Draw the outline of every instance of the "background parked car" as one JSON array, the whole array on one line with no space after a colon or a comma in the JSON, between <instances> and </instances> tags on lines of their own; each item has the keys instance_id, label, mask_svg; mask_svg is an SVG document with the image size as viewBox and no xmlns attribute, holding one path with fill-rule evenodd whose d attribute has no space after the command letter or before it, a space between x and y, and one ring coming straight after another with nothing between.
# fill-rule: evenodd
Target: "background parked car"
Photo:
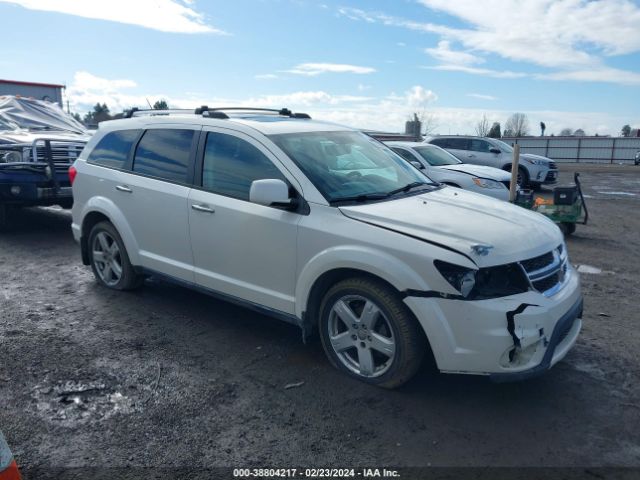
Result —
<instances>
[{"instance_id":1,"label":"background parked car","mask_svg":"<svg viewBox=\"0 0 640 480\"><path fill-rule=\"evenodd\" d=\"M68 168L79 155L90 136L83 125L66 113L56 103L12 96L2 96L0 100L0 228L7 225L7 214L9 209L22 206L34 206L59 205L65 208L70 208L73 202L71 187L68 176Z\"/></svg>"},{"instance_id":2,"label":"background parked car","mask_svg":"<svg viewBox=\"0 0 640 480\"><path fill-rule=\"evenodd\" d=\"M434 145L417 142L385 142L393 151L420 169L431 179L438 182L483 194L505 201L509 199L510 173L491 167L476 165L465 164L443 149Z\"/></svg>"},{"instance_id":3,"label":"background parked car","mask_svg":"<svg viewBox=\"0 0 640 480\"><path fill-rule=\"evenodd\" d=\"M501 140L485 137L463 136L451 136L444 135L425 138L425 142L438 146L447 150L463 162L480 165L484 165L511 171L513 148ZM518 185L522 187L529 186L536 188L543 184L557 184L558 172L556 163L552 160L542 156L530 154L520 154L518 178Z\"/></svg>"}]
</instances>

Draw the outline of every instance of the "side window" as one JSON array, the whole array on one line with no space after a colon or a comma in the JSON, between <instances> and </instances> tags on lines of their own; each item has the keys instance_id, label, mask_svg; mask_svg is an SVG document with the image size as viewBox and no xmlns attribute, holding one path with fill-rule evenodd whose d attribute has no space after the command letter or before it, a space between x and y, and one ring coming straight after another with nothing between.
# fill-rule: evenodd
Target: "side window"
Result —
<instances>
[{"instance_id":1,"label":"side window","mask_svg":"<svg viewBox=\"0 0 640 480\"><path fill-rule=\"evenodd\" d=\"M138 130L121 130L108 133L101 139L90 153L87 159L88 162L106 167L117 169L122 169L126 162L132 146L141 131Z\"/></svg>"},{"instance_id":2,"label":"side window","mask_svg":"<svg viewBox=\"0 0 640 480\"><path fill-rule=\"evenodd\" d=\"M469 149L468 140L461 138L450 138L447 143L447 147L444 147L450 149L463 150L467 150Z\"/></svg>"},{"instance_id":3,"label":"side window","mask_svg":"<svg viewBox=\"0 0 640 480\"><path fill-rule=\"evenodd\" d=\"M430 143L434 145L438 146L442 148L449 148L448 146L449 144L448 139L444 138L435 138L437 139L433 139Z\"/></svg>"},{"instance_id":4,"label":"side window","mask_svg":"<svg viewBox=\"0 0 640 480\"><path fill-rule=\"evenodd\" d=\"M470 150L478 152L482 152L487 153L491 147L491 146L488 141L476 139L471 139L470 144Z\"/></svg>"},{"instance_id":5,"label":"side window","mask_svg":"<svg viewBox=\"0 0 640 480\"><path fill-rule=\"evenodd\" d=\"M408 161L416 161L416 160L412 154L404 149L392 147L392 150L399 155L404 159Z\"/></svg>"},{"instance_id":6,"label":"side window","mask_svg":"<svg viewBox=\"0 0 640 480\"><path fill-rule=\"evenodd\" d=\"M194 130L172 129L152 129L145 132L136 150L133 165L133 171L139 173L178 183L186 183L187 179L190 153L194 134Z\"/></svg>"},{"instance_id":7,"label":"side window","mask_svg":"<svg viewBox=\"0 0 640 480\"><path fill-rule=\"evenodd\" d=\"M212 192L239 199L248 201L251 183L255 180L264 179L280 179L286 182L286 179L273 163L258 149L246 141L231 135L209 132L207 137L204 155L202 182L203 188Z\"/></svg>"}]
</instances>

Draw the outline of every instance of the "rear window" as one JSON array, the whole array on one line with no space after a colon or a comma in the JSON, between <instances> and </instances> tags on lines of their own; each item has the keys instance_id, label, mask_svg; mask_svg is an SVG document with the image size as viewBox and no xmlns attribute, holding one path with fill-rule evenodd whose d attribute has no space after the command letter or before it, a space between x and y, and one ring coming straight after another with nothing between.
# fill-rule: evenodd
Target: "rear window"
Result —
<instances>
[{"instance_id":1,"label":"rear window","mask_svg":"<svg viewBox=\"0 0 640 480\"><path fill-rule=\"evenodd\" d=\"M187 183L189 162L194 130L176 129L152 129L145 132L136 150L133 165L134 172L178 183Z\"/></svg>"},{"instance_id":2,"label":"rear window","mask_svg":"<svg viewBox=\"0 0 640 480\"><path fill-rule=\"evenodd\" d=\"M88 156L87 161L91 163L111 168L120 169L124 167L133 144L141 131L139 130L121 130L108 133L102 138Z\"/></svg>"}]
</instances>

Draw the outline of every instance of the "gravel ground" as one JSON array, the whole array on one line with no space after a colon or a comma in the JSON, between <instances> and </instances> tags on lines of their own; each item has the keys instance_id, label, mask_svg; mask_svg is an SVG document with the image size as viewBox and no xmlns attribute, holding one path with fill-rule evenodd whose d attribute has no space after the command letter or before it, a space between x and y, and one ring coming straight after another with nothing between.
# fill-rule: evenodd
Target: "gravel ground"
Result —
<instances>
[{"instance_id":1,"label":"gravel ground","mask_svg":"<svg viewBox=\"0 0 640 480\"><path fill-rule=\"evenodd\" d=\"M582 274L585 298L584 330L571 354L543 377L520 383L497 385L478 377L433 374L425 368L408 386L389 392L348 379L329 366L318 342L304 346L297 328L174 285L150 280L144 288L132 293L113 292L97 286L88 267L81 266L79 251L71 236L69 212L52 209L24 209L13 230L0 236L0 425L20 465L27 470L92 466L120 467L315 466L640 466L640 368L637 295L640 276L640 167L602 166L563 166L562 181L569 181L573 170L581 171L592 220L567 241L572 263L596 267L602 273Z\"/></svg>"}]
</instances>

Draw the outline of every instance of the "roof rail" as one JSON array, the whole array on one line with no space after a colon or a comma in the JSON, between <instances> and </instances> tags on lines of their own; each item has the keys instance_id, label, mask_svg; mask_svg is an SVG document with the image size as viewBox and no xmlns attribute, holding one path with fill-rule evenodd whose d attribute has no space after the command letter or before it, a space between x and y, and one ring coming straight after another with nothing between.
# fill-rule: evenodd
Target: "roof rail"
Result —
<instances>
[{"instance_id":1,"label":"roof rail","mask_svg":"<svg viewBox=\"0 0 640 480\"><path fill-rule=\"evenodd\" d=\"M123 118L130 118L141 115L169 115L172 113L192 113L196 115L201 115L204 117L222 119L228 119L229 117L224 111L260 112L265 112L274 113L281 116L286 116L291 118L306 119L312 119L307 113L295 113L287 108L277 109L246 107L219 107L211 108L204 105L193 110L189 109L140 109L136 107L130 109L125 112Z\"/></svg>"},{"instance_id":2,"label":"roof rail","mask_svg":"<svg viewBox=\"0 0 640 480\"><path fill-rule=\"evenodd\" d=\"M212 108L205 105L196 109L194 113L196 114L200 114L215 118L229 118L228 115L224 114L224 111L233 111L256 112L264 112L275 113L282 116L287 116L292 118L309 119L311 118L307 113L295 113L287 108L276 109L249 107L216 107Z\"/></svg>"},{"instance_id":3,"label":"roof rail","mask_svg":"<svg viewBox=\"0 0 640 480\"><path fill-rule=\"evenodd\" d=\"M123 118L131 118L135 116L144 115L169 115L172 113L192 113L192 109L141 109L134 107L129 110L125 111Z\"/></svg>"}]
</instances>

